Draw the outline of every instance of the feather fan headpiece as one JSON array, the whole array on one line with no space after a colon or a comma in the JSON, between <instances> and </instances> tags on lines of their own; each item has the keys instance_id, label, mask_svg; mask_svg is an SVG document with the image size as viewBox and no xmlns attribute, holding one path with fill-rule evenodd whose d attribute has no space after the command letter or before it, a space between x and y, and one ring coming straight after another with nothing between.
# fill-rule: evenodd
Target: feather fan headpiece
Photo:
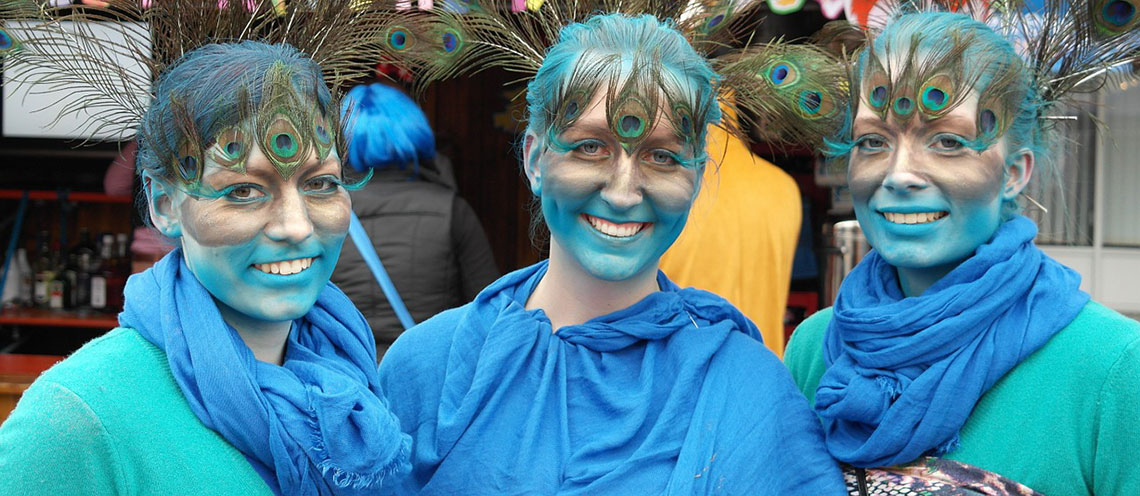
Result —
<instances>
[{"instance_id":1,"label":"feather fan headpiece","mask_svg":"<svg viewBox=\"0 0 1140 496\"><path fill-rule=\"evenodd\" d=\"M883 15L873 17L866 29L834 22L819 35L822 39L861 38L866 51L861 67L852 67L851 81L860 85L851 94L850 106L866 105L884 119L908 120L917 114L929 120L950 112L973 90L980 96L976 120L979 138L974 148L983 148L1005 135L1031 100L1037 131L1048 131L1055 120L1050 111L1078 94L1094 92L1117 79L1134 77L1133 68L1140 59L1140 0L1045 0L1033 2L1025 0L917 0L883 2ZM958 12L983 23L1011 44L1017 56L1011 59L999 53L967 53L975 39L972 33L951 29L930 40L930 29L916 29L906 46L898 46L899 38L887 40L895 46L874 43L886 27L910 13Z\"/></svg>"},{"instance_id":2,"label":"feather fan headpiece","mask_svg":"<svg viewBox=\"0 0 1140 496\"><path fill-rule=\"evenodd\" d=\"M650 15L675 27L696 52L704 56L716 74L714 84L718 90L720 103L736 110L728 113L751 125L762 136L774 142L817 144L838 124L840 103L847 99L844 67L831 53L812 45L791 44L781 41L759 44L751 42L761 1L752 0L546 0L540 7L520 12L513 11L509 2L459 0L435 9L431 15L411 14L387 38L399 42L400 53L420 72L419 86L496 67L521 75L519 82L533 78L545 61L549 47L556 43L564 26L585 21L598 14ZM692 121L700 109L683 108L683 103L667 94L661 103L653 100L667 77L662 75L656 47L646 46L628 55L637 67L632 77L610 80L606 113L616 136L635 141L653 120L659 107L668 111L662 113L682 134L703 133L705 123ZM578 109L599 89L597 73L610 74L617 59L591 61L593 67L577 67L550 110L559 111L569 106ZM566 113L551 119L535 115L556 128L567 123ZM734 117L721 124L735 132L741 128Z\"/></svg>"}]
</instances>

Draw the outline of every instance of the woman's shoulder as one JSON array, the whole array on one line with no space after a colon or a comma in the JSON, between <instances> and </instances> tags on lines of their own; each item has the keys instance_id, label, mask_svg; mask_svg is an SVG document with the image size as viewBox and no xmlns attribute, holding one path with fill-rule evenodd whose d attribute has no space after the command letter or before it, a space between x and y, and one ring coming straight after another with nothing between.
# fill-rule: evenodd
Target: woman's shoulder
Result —
<instances>
[{"instance_id":1,"label":"woman's shoulder","mask_svg":"<svg viewBox=\"0 0 1140 496\"><path fill-rule=\"evenodd\" d=\"M90 341L68 357L43 373L37 380L58 384L79 394L90 392L105 395L109 390L114 391L118 387L144 386L151 387L155 379L168 379L169 384L174 385L167 363L165 353L142 337L136 330L128 328L118 328ZM131 378L127 382L122 378Z\"/></svg>"},{"instance_id":2,"label":"woman's shoulder","mask_svg":"<svg viewBox=\"0 0 1140 496\"><path fill-rule=\"evenodd\" d=\"M1039 350L1025 360L1023 364L1039 364L1043 366L1042 371L1057 366L1089 381L1102 381L1115 369L1123 367L1140 370L1140 362L1134 358L1140 346L1140 323L1091 300L1068 325L1060 331Z\"/></svg>"}]
</instances>

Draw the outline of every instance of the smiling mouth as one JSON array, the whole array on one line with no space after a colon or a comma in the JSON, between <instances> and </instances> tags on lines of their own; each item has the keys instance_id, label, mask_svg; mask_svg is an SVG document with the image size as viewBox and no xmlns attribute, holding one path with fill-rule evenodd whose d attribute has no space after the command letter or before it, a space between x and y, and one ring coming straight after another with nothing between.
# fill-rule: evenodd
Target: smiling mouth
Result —
<instances>
[{"instance_id":1,"label":"smiling mouth","mask_svg":"<svg viewBox=\"0 0 1140 496\"><path fill-rule=\"evenodd\" d=\"M586 214L581 215L593 227L598 231L609 236L620 238L624 238L634 236L652 223L645 222L634 222L618 224L614 223Z\"/></svg>"},{"instance_id":2,"label":"smiling mouth","mask_svg":"<svg viewBox=\"0 0 1140 496\"><path fill-rule=\"evenodd\" d=\"M312 264L314 258L310 257L285 261L257 264L252 264L256 269L269 274L286 275L290 275L298 273L308 269Z\"/></svg>"},{"instance_id":3,"label":"smiling mouth","mask_svg":"<svg viewBox=\"0 0 1140 496\"><path fill-rule=\"evenodd\" d=\"M891 212L880 212L889 222L897 224L923 224L933 222L949 215L947 211L938 211L934 212L901 213Z\"/></svg>"}]
</instances>

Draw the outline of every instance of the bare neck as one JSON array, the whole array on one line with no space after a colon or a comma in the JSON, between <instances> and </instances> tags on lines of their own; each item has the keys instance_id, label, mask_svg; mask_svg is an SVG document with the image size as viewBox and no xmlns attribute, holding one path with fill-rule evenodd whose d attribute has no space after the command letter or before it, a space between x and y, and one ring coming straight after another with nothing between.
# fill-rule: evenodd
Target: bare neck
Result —
<instances>
[{"instance_id":1,"label":"bare neck","mask_svg":"<svg viewBox=\"0 0 1140 496\"><path fill-rule=\"evenodd\" d=\"M264 362L278 365L282 365L289 332L292 327L292 321L274 322L269 322L251 318L239 312L220 302L216 302L224 321L235 329L244 342L250 349L257 360Z\"/></svg>"},{"instance_id":2,"label":"bare neck","mask_svg":"<svg viewBox=\"0 0 1140 496\"><path fill-rule=\"evenodd\" d=\"M550 320L554 332L565 326L580 324L590 320L631 306L659 289L656 279L656 265L629 279L621 281L608 281L597 278L586 272L569 253L552 240L549 266L547 271L526 303L527 310L542 309Z\"/></svg>"}]
</instances>

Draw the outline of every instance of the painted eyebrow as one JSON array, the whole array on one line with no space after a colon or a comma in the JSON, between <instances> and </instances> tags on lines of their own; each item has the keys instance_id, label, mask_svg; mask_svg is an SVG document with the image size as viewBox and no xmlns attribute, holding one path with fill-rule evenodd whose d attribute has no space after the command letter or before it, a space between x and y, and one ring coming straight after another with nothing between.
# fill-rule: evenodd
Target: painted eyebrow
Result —
<instances>
[{"instance_id":1,"label":"painted eyebrow","mask_svg":"<svg viewBox=\"0 0 1140 496\"><path fill-rule=\"evenodd\" d=\"M923 131L936 130L951 131L958 132L965 135L972 136L977 134L976 125L975 121L961 116L953 115L948 115L928 122L922 127Z\"/></svg>"},{"instance_id":2,"label":"painted eyebrow","mask_svg":"<svg viewBox=\"0 0 1140 496\"><path fill-rule=\"evenodd\" d=\"M866 127L870 127L880 132L889 132L889 130L878 116L866 116L855 119L852 126L852 131L854 131L855 127L861 126Z\"/></svg>"}]
</instances>

